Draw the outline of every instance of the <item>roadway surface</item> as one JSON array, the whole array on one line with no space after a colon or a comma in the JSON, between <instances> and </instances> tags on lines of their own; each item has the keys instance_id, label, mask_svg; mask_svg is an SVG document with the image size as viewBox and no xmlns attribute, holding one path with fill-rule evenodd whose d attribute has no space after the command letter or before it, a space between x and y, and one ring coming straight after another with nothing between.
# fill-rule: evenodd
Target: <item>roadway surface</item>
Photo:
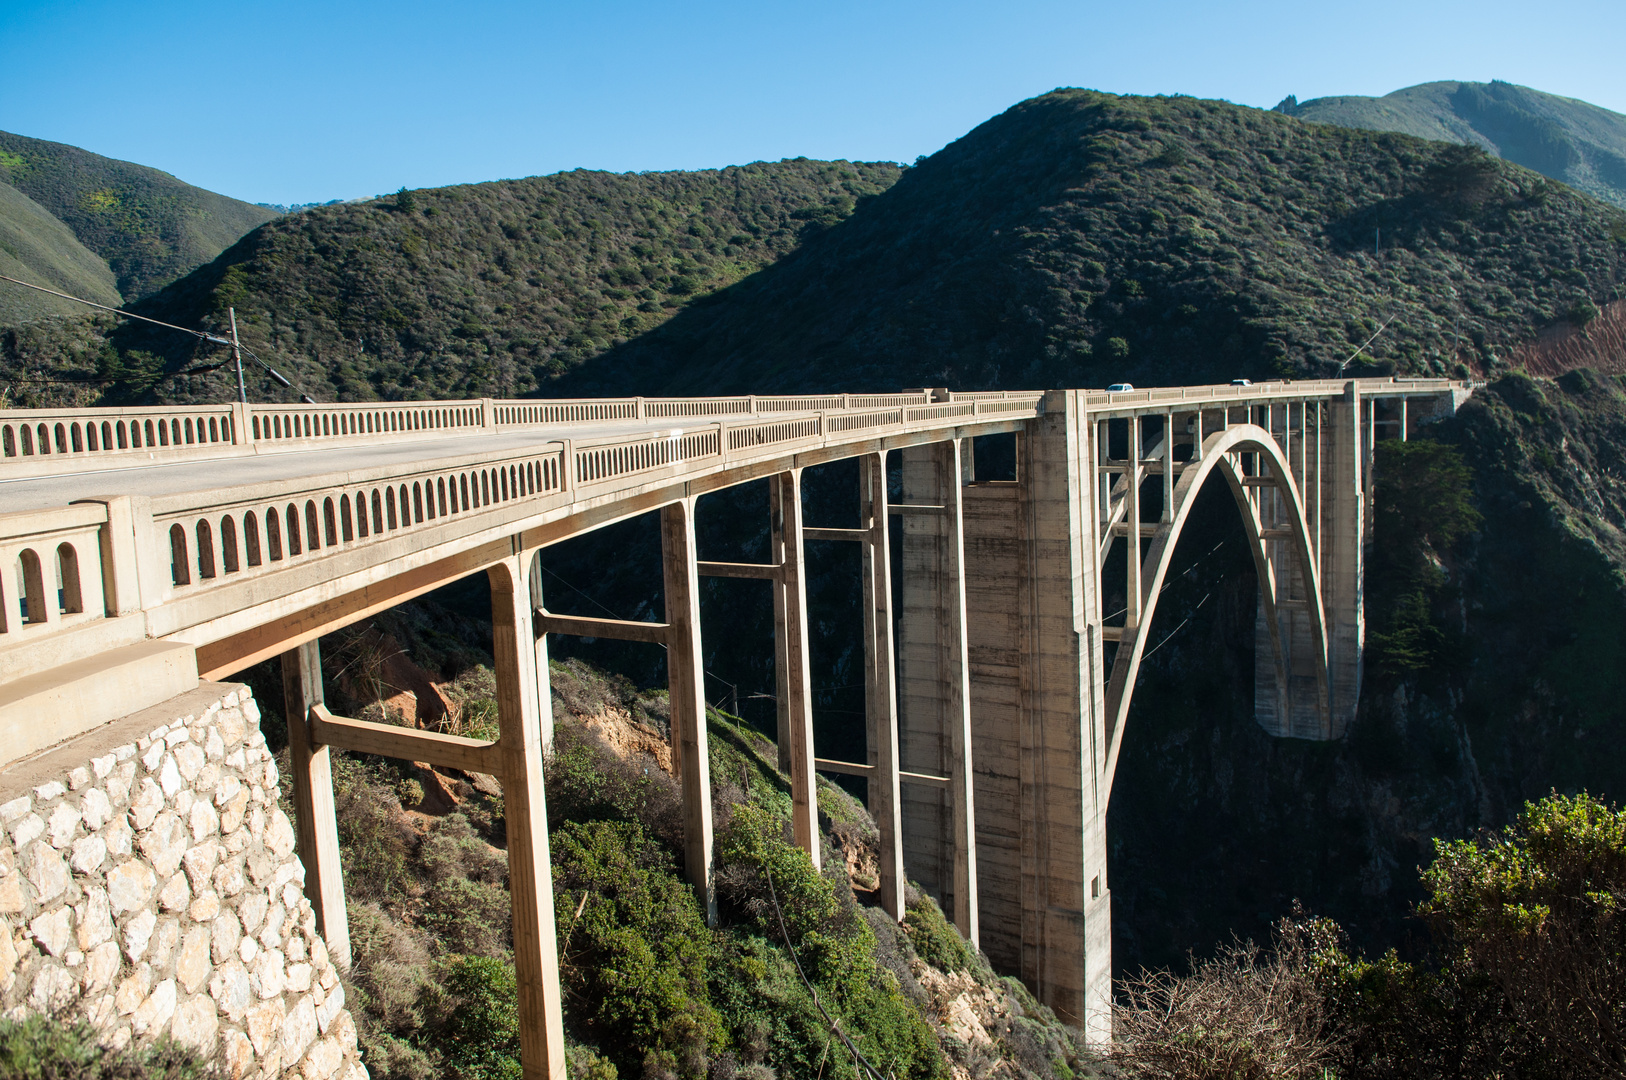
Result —
<instances>
[{"instance_id":1,"label":"roadway surface","mask_svg":"<svg viewBox=\"0 0 1626 1080\"><path fill-rule=\"evenodd\" d=\"M410 436L393 433L377 442L283 448L262 443L258 454L144 464L134 454L108 458L109 468L52 476L0 479L0 513L58 508L80 499L113 494L155 496L207 491L394 465L422 464L479 455L499 457L565 439L588 440L646 433L701 430L711 423L662 418L659 422L647 421L560 424L494 433Z\"/></svg>"}]
</instances>

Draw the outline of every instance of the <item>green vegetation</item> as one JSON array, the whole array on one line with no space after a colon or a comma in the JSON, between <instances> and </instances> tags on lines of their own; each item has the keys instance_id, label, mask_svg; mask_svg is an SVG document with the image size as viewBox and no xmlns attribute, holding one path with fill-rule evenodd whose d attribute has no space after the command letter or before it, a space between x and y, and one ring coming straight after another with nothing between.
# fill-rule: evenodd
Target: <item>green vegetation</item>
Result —
<instances>
[{"instance_id":1,"label":"green vegetation","mask_svg":"<svg viewBox=\"0 0 1626 1080\"><path fill-rule=\"evenodd\" d=\"M320 400L359 400L528 394L544 389L562 372L670 318L672 314L767 265L852 213L858 202L888 187L900 172L896 165L798 160L688 173L609 174L582 170L543 177L400 193L364 203L315 208L271 222L215 261L142 305L143 312L182 325L222 326L228 306L235 305L245 341ZM230 379L218 373L169 381L155 389L119 381L109 392L115 400L154 394L165 400L215 400L231 394ZM120 352L140 349L165 354L172 372L192 363L191 342L131 328L114 338Z\"/></svg>"},{"instance_id":2,"label":"green vegetation","mask_svg":"<svg viewBox=\"0 0 1626 1080\"><path fill-rule=\"evenodd\" d=\"M775 749L762 736L719 712L710 717L720 925L712 929L681 871L682 809L677 783L652 758L620 741L617 752L574 717L623 717L624 732L665 743L666 698L572 661L551 666L558 723L546 778L568 1056L573 1080L637 1077L697 1080L860 1075L847 1044L831 1032L833 1020L856 1051L899 1080L947 1077L950 1061L1025 1080L1073 1080L1086 1061L1078 1038L1016 983L996 977L928 899L911 890L904 926L858 903L837 853L819 871L790 840L786 778L773 767ZM500 801L452 775L429 775L406 763L335 754L335 786L354 958L348 991L368 1068L380 1080L497 1080L518 1075L518 1024ZM453 634L479 631L435 603L392 612L387 628L431 666L466 664L478 655ZM862 844L867 813L838 787L820 785L826 851L839 852L832 832ZM374 692L349 676L366 662L357 637L327 650L330 702L348 710L347 686L368 697ZM941 1025L950 1000L964 992L986 1015L991 1040L964 1042ZM452 683L465 710L477 704L489 678L478 664L464 668ZM430 785L449 785L463 801L451 812L434 812L423 794Z\"/></svg>"},{"instance_id":3,"label":"green vegetation","mask_svg":"<svg viewBox=\"0 0 1626 1080\"><path fill-rule=\"evenodd\" d=\"M1618 906L1626 887L1626 815L1588 795L1555 795L1527 804L1512 826L1471 840L1435 840L1436 860L1421 876L1429 894L1418 909L1433 930L1434 953L1426 962L1405 961L1393 949L1374 961L1350 953L1335 922L1296 915L1277 924L1269 954L1246 942L1223 947L1215 959L1195 962L1189 976L1154 971L1129 980L1126 999L1116 1011L1119 1063L1129 1076L1181 1080L1214 1077L1470 1080L1493 1076L1537 1080L1592 1080L1619 1076L1626 1049L1620 1033L1626 1005L1626 930Z\"/></svg>"},{"instance_id":4,"label":"green vegetation","mask_svg":"<svg viewBox=\"0 0 1626 1080\"><path fill-rule=\"evenodd\" d=\"M1368 658L1374 666L1398 673L1420 673L1435 669L1452 649L1460 652L1462 645L1435 612L1445 598L1449 577L1440 556L1479 525L1482 516L1472 504L1472 474L1458 447L1424 438L1409 441L1389 440L1378 444L1375 460L1377 499L1371 573L1376 588L1369 593L1372 613L1369 619Z\"/></svg>"},{"instance_id":5,"label":"green vegetation","mask_svg":"<svg viewBox=\"0 0 1626 1080\"><path fill-rule=\"evenodd\" d=\"M105 261L84 247L67 227L29 197L0 182L0 274L20 278L114 307L122 300ZM0 320L13 323L30 320L49 314L83 315L85 307L6 283L0 283Z\"/></svg>"},{"instance_id":6,"label":"green vegetation","mask_svg":"<svg viewBox=\"0 0 1626 1080\"><path fill-rule=\"evenodd\" d=\"M32 1015L20 1019L0 1018L0 1075L10 1080L214 1080L222 1074L192 1051L166 1039L146 1046L115 1050L100 1045L97 1031L86 1023L62 1023L45 1016Z\"/></svg>"},{"instance_id":7,"label":"green vegetation","mask_svg":"<svg viewBox=\"0 0 1626 1080\"><path fill-rule=\"evenodd\" d=\"M188 185L157 169L103 157L71 146L0 132L0 182L26 195L69 228L83 246L100 257L111 270L118 292L128 299L143 297L218 255L254 227L276 216L275 212ZM11 296L15 286L0 294L0 316L11 322Z\"/></svg>"},{"instance_id":8,"label":"green vegetation","mask_svg":"<svg viewBox=\"0 0 1626 1080\"><path fill-rule=\"evenodd\" d=\"M787 259L568 375L557 391L822 391L944 384L962 389L1102 385L1122 379L1145 385L1331 375L1387 320L1387 328L1347 373L1455 374L1498 367L1501 358L1586 299L1599 306L1621 295L1626 246L1613 237L1620 211L1476 150L1395 135L1299 123L1286 116L1191 98L1135 98L1064 89L1021 103L909 170L891 189Z\"/></svg>"},{"instance_id":9,"label":"green vegetation","mask_svg":"<svg viewBox=\"0 0 1626 1080\"><path fill-rule=\"evenodd\" d=\"M1279 111L1304 120L1372 130L1399 132L1423 138L1482 146L1492 153L1561 181L1598 198L1626 207L1626 117L1590 104L1497 80L1489 83L1436 82L1405 88L1379 98L1352 96L1320 98L1300 103L1291 95L1275 108Z\"/></svg>"}]
</instances>

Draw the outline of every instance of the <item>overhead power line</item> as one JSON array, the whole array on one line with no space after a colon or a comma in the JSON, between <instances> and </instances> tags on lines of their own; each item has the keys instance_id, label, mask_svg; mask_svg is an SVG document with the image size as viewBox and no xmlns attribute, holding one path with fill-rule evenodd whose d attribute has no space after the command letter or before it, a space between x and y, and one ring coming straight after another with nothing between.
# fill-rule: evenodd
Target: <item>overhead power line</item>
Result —
<instances>
[{"instance_id":1,"label":"overhead power line","mask_svg":"<svg viewBox=\"0 0 1626 1080\"><path fill-rule=\"evenodd\" d=\"M225 345L233 349L236 360L240 399L244 404L248 403L241 362L242 355L246 354L269 374L273 380L285 388L294 389L294 384L285 376L256 355L251 349L242 345L237 335L234 308L229 309L232 327L232 336L228 338L173 324L95 302L9 276L0 274L2 280L126 318L145 322L193 336L208 343ZM301 400L308 404L316 404L313 398L300 391ZM199 373L215 368L205 368L177 374Z\"/></svg>"}]
</instances>

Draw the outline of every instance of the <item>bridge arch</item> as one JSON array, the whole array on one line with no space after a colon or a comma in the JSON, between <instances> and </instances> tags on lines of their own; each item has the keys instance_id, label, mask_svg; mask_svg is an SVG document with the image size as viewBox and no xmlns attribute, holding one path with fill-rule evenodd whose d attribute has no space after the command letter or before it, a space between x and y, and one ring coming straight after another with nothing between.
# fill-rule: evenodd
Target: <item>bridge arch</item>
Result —
<instances>
[{"instance_id":1,"label":"bridge arch","mask_svg":"<svg viewBox=\"0 0 1626 1080\"><path fill-rule=\"evenodd\" d=\"M1278 688L1285 684L1286 670L1277 614L1279 584L1266 548L1267 538L1258 505L1248 496L1249 487L1265 480L1279 494L1286 509L1287 525L1311 620L1313 649L1322 712L1329 709L1328 634L1315 553L1303 500L1281 446L1269 432L1256 424L1239 424L1207 436L1193 460L1186 462L1174 490L1169 519L1159 524L1142 564L1140 617L1131 634L1127 632L1115 656L1105 698L1108 744L1103 789L1109 797L1135 685L1146 648L1146 631L1150 626L1178 540L1203 483L1217 470L1224 476L1237 502L1260 584L1260 603L1264 605L1276 666ZM1243 454L1257 455L1254 474L1244 473ZM1135 522L1130 524L1132 552L1138 553Z\"/></svg>"}]
</instances>

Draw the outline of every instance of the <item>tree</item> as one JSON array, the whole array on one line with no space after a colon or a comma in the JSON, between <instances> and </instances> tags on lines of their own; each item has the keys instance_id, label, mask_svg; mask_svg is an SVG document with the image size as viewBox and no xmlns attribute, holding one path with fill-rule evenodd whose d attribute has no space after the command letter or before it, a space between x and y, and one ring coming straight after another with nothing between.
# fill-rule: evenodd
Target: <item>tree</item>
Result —
<instances>
[{"instance_id":1,"label":"tree","mask_svg":"<svg viewBox=\"0 0 1626 1080\"><path fill-rule=\"evenodd\" d=\"M1456 963L1489 976L1505 992L1512 1015L1578 1076L1620 1076L1626 1072L1626 920L1620 909L1626 890L1626 814L1584 793L1570 796L1555 794L1527 806L1515 823L1502 831L1473 840L1436 841L1437 859L1423 876L1430 895L1420 910L1443 940L1457 950Z\"/></svg>"}]
</instances>

